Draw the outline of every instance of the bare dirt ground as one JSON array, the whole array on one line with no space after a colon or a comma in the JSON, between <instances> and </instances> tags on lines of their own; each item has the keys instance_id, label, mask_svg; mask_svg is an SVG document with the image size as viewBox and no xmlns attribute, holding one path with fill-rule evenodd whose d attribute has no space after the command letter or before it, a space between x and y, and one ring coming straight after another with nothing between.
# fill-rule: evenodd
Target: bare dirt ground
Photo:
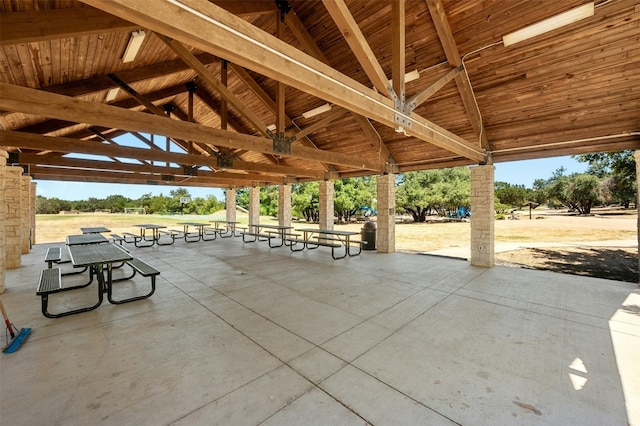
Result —
<instances>
[{"instance_id":1,"label":"bare dirt ground","mask_svg":"<svg viewBox=\"0 0 640 426\"><path fill-rule=\"evenodd\" d=\"M580 216L557 210L534 210L530 220L528 211L519 213L519 220L499 220L495 221L496 263L502 265L538 269L638 283L637 215L635 210L596 209L591 216ZM80 233L79 228L86 226L106 226L116 233L139 231L133 225L137 223L158 223L175 229L182 228L176 223L186 220L187 216L146 216L107 214L82 214L69 216L55 215L38 215L36 222L37 243L63 241L67 235ZM396 250L405 252L422 253L451 248L469 251L470 226L468 222L444 222L435 219L433 223L399 223L396 227ZM336 229L361 230L363 223L337 224ZM201 220L223 220L226 213L222 211L210 216L191 218ZM261 223L277 222L275 218L261 217ZM238 220L247 223L246 216L238 215ZM503 251L497 249L514 246L513 250ZM303 227L304 222L297 223L293 226Z\"/></svg>"}]
</instances>

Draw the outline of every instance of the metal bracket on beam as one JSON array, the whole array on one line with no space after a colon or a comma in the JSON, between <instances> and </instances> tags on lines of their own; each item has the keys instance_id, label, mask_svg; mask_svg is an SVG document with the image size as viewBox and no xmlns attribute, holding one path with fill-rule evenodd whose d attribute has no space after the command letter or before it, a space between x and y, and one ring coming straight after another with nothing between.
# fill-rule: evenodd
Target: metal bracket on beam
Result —
<instances>
[{"instance_id":1,"label":"metal bracket on beam","mask_svg":"<svg viewBox=\"0 0 640 426\"><path fill-rule=\"evenodd\" d=\"M393 89L391 85L388 88L390 92L392 99L394 102L394 108L396 112L394 115L394 122L398 125L395 130L398 132L402 132L403 128L411 128L412 124L408 118L411 114L413 108L406 104L405 94L403 93L399 98Z\"/></svg>"},{"instance_id":2,"label":"metal bracket on beam","mask_svg":"<svg viewBox=\"0 0 640 426\"><path fill-rule=\"evenodd\" d=\"M294 136L288 137L285 136L284 132L280 132L279 134L275 134L269 130L267 130L267 134L269 135L272 140L273 144L273 148L274 154L291 155L291 143L297 139Z\"/></svg>"},{"instance_id":3,"label":"metal bracket on beam","mask_svg":"<svg viewBox=\"0 0 640 426\"><path fill-rule=\"evenodd\" d=\"M234 153L227 153L225 152L222 151L218 152L214 152L213 155L215 155L217 160L217 166L221 168L232 168L233 166L233 159L237 157L238 156Z\"/></svg>"},{"instance_id":4,"label":"metal bracket on beam","mask_svg":"<svg viewBox=\"0 0 640 426\"><path fill-rule=\"evenodd\" d=\"M197 166L193 166L183 165L183 174L186 176L197 176L198 174L198 168Z\"/></svg>"},{"instance_id":5,"label":"metal bracket on beam","mask_svg":"<svg viewBox=\"0 0 640 426\"><path fill-rule=\"evenodd\" d=\"M279 17L282 23L285 19L286 14L291 10L291 6L288 1L289 0L275 0L279 13Z\"/></svg>"}]
</instances>

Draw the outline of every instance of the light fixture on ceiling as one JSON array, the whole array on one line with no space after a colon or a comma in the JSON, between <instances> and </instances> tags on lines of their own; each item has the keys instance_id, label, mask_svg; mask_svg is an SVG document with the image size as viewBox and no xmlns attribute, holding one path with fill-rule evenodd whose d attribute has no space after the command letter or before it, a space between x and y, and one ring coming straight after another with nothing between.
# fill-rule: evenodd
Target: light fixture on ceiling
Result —
<instances>
[{"instance_id":1,"label":"light fixture on ceiling","mask_svg":"<svg viewBox=\"0 0 640 426\"><path fill-rule=\"evenodd\" d=\"M272 132L276 130L277 127L276 124L271 124L267 126L267 129Z\"/></svg>"},{"instance_id":2,"label":"light fixture on ceiling","mask_svg":"<svg viewBox=\"0 0 640 426\"><path fill-rule=\"evenodd\" d=\"M105 99L106 102L110 102L114 100L118 94L119 88L113 88L108 91L106 96Z\"/></svg>"},{"instance_id":3,"label":"light fixture on ceiling","mask_svg":"<svg viewBox=\"0 0 640 426\"><path fill-rule=\"evenodd\" d=\"M564 12L505 35L502 38L504 46L509 46L545 33L594 15L595 9L594 3L590 2Z\"/></svg>"},{"instance_id":4,"label":"light fixture on ceiling","mask_svg":"<svg viewBox=\"0 0 640 426\"><path fill-rule=\"evenodd\" d=\"M123 63L132 62L135 58L138 53L144 39L147 34L142 30L132 32L128 43L122 58Z\"/></svg>"},{"instance_id":5,"label":"light fixture on ceiling","mask_svg":"<svg viewBox=\"0 0 640 426\"><path fill-rule=\"evenodd\" d=\"M303 113L302 116L306 119L316 116L320 114L328 111L332 108L331 104L327 103L325 104Z\"/></svg>"}]
</instances>

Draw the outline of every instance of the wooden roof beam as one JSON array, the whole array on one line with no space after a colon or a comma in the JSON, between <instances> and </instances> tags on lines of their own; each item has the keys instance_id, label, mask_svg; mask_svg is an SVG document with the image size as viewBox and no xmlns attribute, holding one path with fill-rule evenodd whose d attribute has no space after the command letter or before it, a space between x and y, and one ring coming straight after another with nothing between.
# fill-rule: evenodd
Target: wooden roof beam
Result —
<instances>
[{"instance_id":1,"label":"wooden roof beam","mask_svg":"<svg viewBox=\"0 0 640 426\"><path fill-rule=\"evenodd\" d=\"M126 110L108 105L81 100L0 82L0 91L3 95L0 99L0 108L66 120L70 120L126 130L143 132L199 142L275 155L271 141L259 137L226 131L194 123L185 122L140 112ZM377 172L385 170L383 164L328 151L292 145L290 154L285 156L300 159L330 163L358 169L368 169Z\"/></svg>"},{"instance_id":2,"label":"wooden roof beam","mask_svg":"<svg viewBox=\"0 0 640 426\"><path fill-rule=\"evenodd\" d=\"M427 5L449 64L456 67L463 66L463 71L455 76L455 81L462 99L464 106L474 131L479 140L479 144L486 149L490 149L488 139L482 121L479 108L469 78L467 71L459 52L441 0L425 0Z\"/></svg>"},{"instance_id":3,"label":"wooden roof beam","mask_svg":"<svg viewBox=\"0 0 640 426\"><path fill-rule=\"evenodd\" d=\"M92 169L112 171L140 172L164 175L191 176L184 173L184 169L179 168L153 165L140 165L128 163L117 163L106 161L81 159L48 155L36 155L32 154L18 153L18 164L24 164L46 166L54 166L79 169ZM253 181L261 181L279 183L283 178L279 175L272 175L253 173L238 173L219 171L211 171L198 169L196 173L198 177L214 177L218 179L243 179Z\"/></svg>"},{"instance_id":4,"label":"wooden roof beam","mask_svg":"<svg viewBox=\"0 0 640 426\"><path fill-rule=\"evenodd\" d=\"M325 7L361 65L363 69L378 92L385 95L389 95L389 83L387 78L375 55L372 50L349 10L344 0L322 0Z\"/></svg>"},{"instance_id":5,"label":"wooden roof beam","mask_svg":"<svg viewBox=\"0 0 640 426\"><path fill-rule=\"evenodd\" d=\"M439 147L479 162L486 161L484 150L447 130L417 115L399 114L390 99L363 85L343 74L214 5L205 0L183 0L176 2L151 3L132 0L81 0L86 3L140 24L202 50L224 58L315 96L370 118L390 127L396 127L398 118L406 120L405 129L408 134ZM302 147L293 146L292 152Z\"/></svg>"},{"instance_id":6,"label":"wooden roof beam","mask_svg":"<svg viewBox=\"0 0 640 426\"><path fill-rule=\"evenodd\" d=\"M319 179L324 177L324 171L276 165L252 163L241 161L234 161L232 166L224 168L218 166L215 158L202 156L168 152L161 150L109 145L99 142L93 142L61 137L50 137L20 132L0 130L0 146L45 150L66 153L77 153L138 159L136 158L144 158L150 161L156 161L180 164L187 164L197 166L207 166L213 169L225 169L231 171L235 169L242 171L250 171L287 176L304 176Z\"/></svg>"}]
</instances>

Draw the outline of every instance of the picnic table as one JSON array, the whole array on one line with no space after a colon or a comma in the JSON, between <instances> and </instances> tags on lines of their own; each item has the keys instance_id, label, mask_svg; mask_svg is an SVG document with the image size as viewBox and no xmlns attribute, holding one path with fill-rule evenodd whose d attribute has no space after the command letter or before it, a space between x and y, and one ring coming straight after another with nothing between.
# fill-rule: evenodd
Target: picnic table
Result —
<instances>
[{"instance_id":1,"label":"picnic table","mask_svg":"<svg viewBox=\"0 0 640 426\"><path fill-rule=\"evenodd\" d=\"M87 233L80 235L69 235L66 239L66 243L68 246L85 245L108 243L110 241L105 237L98 233Z\"/></svg>"},{"instance_id":2,"label":"picnic table","mask_svg":"<svg viewBox=\"0 0 640 426\"><path fill-rule=\"evenodd\" d=\"M291 226L264 224L250 224L248 230L243 232L243 242L268 241L270 247L281 247L285 241L287 232L294 228ZM279 238L281 242L277 245L273 245L271 241ZM251 239L247 239L247 236L254 237Z\"/></svg>"},{"instance_id":3,"label":"picnic table","mask_svg":"<svg viewBox=\"0 0 640 426\"><path fill-rule=\"evenodd\" d=\"M222 238L228 238L236 235L236 226L241 222L233 221L228 221L214 220L210 222L214 224L214 228L218 230L218 234Z\"/></svg>"},{"instance_id":4,"label":"picnic table","mask_svg":"<svg viewBox=\"0 0 640 426\"><path fill-rule=\"evenodd\" d=\"M105 293L109 302L113 304L122 304L150 297L155 291L156 277L161 272L139 259L134 259L127 250L113 243L106 244L95 244L73 245L68 246L69 254L74 267L90 268L90 279L89 283L67 287L62 286L62 275L59 268L47 268L41 272L36 294L41 296L43 315L50 318L57 318L78 313L94 310L102 304ZM48 310L48 300L50 294L79 289L87 286L92 283L94 274L97 278L98 300L94 305L51 314ZM113 283L118 281L131 280L137 273L145 277L151 277L150 291L145 294L137 295L124 299L116 300L113 295ZM113 278L114 263L125 263L133 269L131 275L125 277Z\"/></svg>"},{"instance_id":5,"label":"picnic table","mask_svg":"<svg viewBox=\"0 0 640 426\"><path fill-rule=\"evenodd\" d=\"M159 242L160 240L160 229L166 229L166 226L153 224L137 224L133 226L140 228L140 239L134 239L134 244L138 247L146 247L153 246L154 244L163 245ZM174 239L172 235L171 242L167 244L173 244ZM149 229L151 233L150 239L147 233ZM142 241L142 244L137 244Z\"/></svg>"},{"instance_id":6,"label":"picnic table","mask_svg":"<svg viewBox=\"0 0 640 426\"><path fill-rule=\"evenodd\" d=\"M196 242L201 240L205 241L210 240L215 240L217 232L215 228L208 227L209 223L191 222L180 222L179 225L183 225L184 229L184 238L186 242ZM196 230L196 232L189 232L189 227L194 227ZM207 238L207 236L210 236L213 235L213 238Z\"/></svg>"},{"instance_id":7,"label":"picnic table","mask_svg":"<svg viewBox=\"0 0 640 426\"><path fill-rule=\"evenodd\" d=\"M111 230L105 227L81 227L80 229L83 234L98 234L102 233L111 232Z\"/></svg>"},{"instance_id":8,"label":"picnic table","mask_svg":"<svg viewBox=\"0 0 640 426\"><path fill-rule=\"evenodd\" d=\"M356 256L360 254L363 242L358 240L352 240L351 237L360 234L355 231L350 231L310 228L303 228L295 230L303 233L303 238L289 238L289 246L292 251L301 251L305 249L315 249L321 246L331 247L332 251L332 258L339 259L349 256ZM351 251L351 244L358 244L359 249L357 253ZM344 246L344 254L340 256L336 256L336 249L339 249ZM302 248L298 249L293 247L298 243L302 244Z\"/></svg>"}]
</instances>

